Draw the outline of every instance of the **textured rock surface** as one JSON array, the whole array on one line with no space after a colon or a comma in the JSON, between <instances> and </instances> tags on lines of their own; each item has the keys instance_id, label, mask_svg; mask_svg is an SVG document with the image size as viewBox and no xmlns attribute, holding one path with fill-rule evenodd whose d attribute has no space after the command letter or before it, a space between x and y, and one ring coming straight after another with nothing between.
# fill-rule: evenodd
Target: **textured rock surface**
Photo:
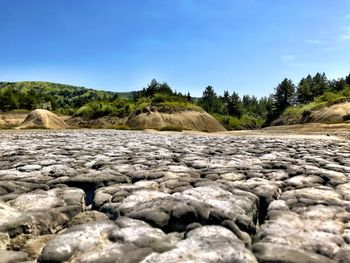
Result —
<instances>
[{"instance_id":1,"label":"textured rock surface","mask_svg":"<svg viewBox=\"0 0 350 263\"><path fill-rule=\"evenodd\" d=\"M105 130L71 130L67 131L48 131L0 132L0 262L7 262L242 262L350 262L350 149L347 141L194 135L186 134L159 134Z\"/></svg>"}]
</instances>

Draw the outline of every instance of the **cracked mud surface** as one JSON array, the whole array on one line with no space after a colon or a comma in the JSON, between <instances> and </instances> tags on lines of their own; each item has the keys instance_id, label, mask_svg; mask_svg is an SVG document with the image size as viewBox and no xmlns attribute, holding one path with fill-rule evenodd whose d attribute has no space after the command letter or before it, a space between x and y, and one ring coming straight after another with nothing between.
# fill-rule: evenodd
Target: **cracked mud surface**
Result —
<instances>
[{"instance_id":1,"label":"cracked mud surface","mask_svg":"<svg viewBox=\"0 0 350 263\"><path fill-rule=\"evenodd\" d=\"M105 130L72 130L59 132L41 131L0 131L0 262L7 262L242 262L350 262L350 150L348 141L299 139L193 135L189 134L159 134Z\"/></svg>"}]
</instances>

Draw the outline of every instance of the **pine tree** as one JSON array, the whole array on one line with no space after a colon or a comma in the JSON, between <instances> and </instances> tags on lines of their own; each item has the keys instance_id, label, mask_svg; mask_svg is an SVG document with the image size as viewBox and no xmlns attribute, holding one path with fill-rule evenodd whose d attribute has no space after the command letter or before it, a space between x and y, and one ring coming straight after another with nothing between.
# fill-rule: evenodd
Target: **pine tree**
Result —
<instances>
[{"instance_id":1,"label":"pine tree","mask_svg":"<svg viewBox=\"0 0 350 263\"><path fill-rule=\"evenodd\" d=\"M285 78L277 87L273 96L273 109L274 113L278 115L282 113L286 108L291 106L294 104L295 86L292 81L292 80Z\"/></svg>"},{"instance_id":2,"label":"pine tree","mask_svg":"<svg viewBox=\"0 0 350 263\"><path fill-rule=\"evenodd\" d=\"M307 77L302 79L299 83L297 91L297 101L300 103L306 103L310 102L314 100L313 88L313 80L310 74Z\"/></svg>"}]
</instances>

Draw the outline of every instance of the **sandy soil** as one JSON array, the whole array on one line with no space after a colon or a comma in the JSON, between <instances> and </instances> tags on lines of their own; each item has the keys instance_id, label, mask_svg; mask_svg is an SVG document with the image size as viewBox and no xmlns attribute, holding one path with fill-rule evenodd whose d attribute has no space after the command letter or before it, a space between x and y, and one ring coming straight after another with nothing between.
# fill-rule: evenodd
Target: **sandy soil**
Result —
<instances>
[{"instance_id":1,"label":"sandy soil","mask_svg":"<svg viewBox=\"0 0 350 263\"><path fill-rule=\"evenodd\" d=\"M291 138L329 139L350 139L350 122L345 122L334 124L316 123L311 123L268 127L263 129L255 130L226 131L214 132L209 133L205 132L186 130L182 132L185 134L191 134L207 136L243 136L268 137ZM24 113L0 113L0 129L6 129L13 128L20 125L28 115ZM175 133L166 131L160 132L146 127L146 131L153 133L170 134ZM71 116L60 116L60 119L67 121Z\"/></svg>"},{"instance_id":2,"label":"sandy soil","mask_svg":"<svg viewBox=\"0 0 350 263\"><path fill-rule=\"evenodd\" d=\"M0 128L11 128L19 125L23 122L27 115L26 113L0 113Z\"/></svg>"},{"instance_id":3,"label":"sandy soil","mask_svg":"<svg viewBox=\"0 0 350 263\"><path fill-rule=\"evenodd\" d=\"M316 139L339 140L350 139L350 123L333 124L313 123L309 123L307 124L290 125L282 126L275 126L257 130L248 130L230 131L209 133L194 131L183 131L183 133L200 135L207 136L238 136L261 137L285 138L306 139ZM175 132L161 132L154 130L149 129L148 132L155 133L171 134Z\"/></svg>"}]
</instances>

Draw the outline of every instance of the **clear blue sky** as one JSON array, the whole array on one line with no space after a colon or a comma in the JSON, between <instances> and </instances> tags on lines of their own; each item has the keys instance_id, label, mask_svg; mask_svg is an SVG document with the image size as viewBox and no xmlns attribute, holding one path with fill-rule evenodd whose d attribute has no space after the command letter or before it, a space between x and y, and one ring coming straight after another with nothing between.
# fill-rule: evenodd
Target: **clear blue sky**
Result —
<instances>
[{"instance_id":1,"label":"clear blue sky","mask_svg":"<svg viewBox=\"0 0 350 263\"><path fill-rule=\"evenodd\" d=\"M207 85L212 85L219 95L225 90L236 91L240 94L253 94L259 97L272 93L275 86L286 76L296 82L309 73L324 72L332 79L347 75L350 71L350 0L295 0L291 1L263 0L50 0L0 0L0 81L40 80L72 84L105 90L122 91L138 90L144 86L153 78L168 82L175 90L183 92L190 91L193 96L200 96Z\"/></svg>"}]
</instances>

